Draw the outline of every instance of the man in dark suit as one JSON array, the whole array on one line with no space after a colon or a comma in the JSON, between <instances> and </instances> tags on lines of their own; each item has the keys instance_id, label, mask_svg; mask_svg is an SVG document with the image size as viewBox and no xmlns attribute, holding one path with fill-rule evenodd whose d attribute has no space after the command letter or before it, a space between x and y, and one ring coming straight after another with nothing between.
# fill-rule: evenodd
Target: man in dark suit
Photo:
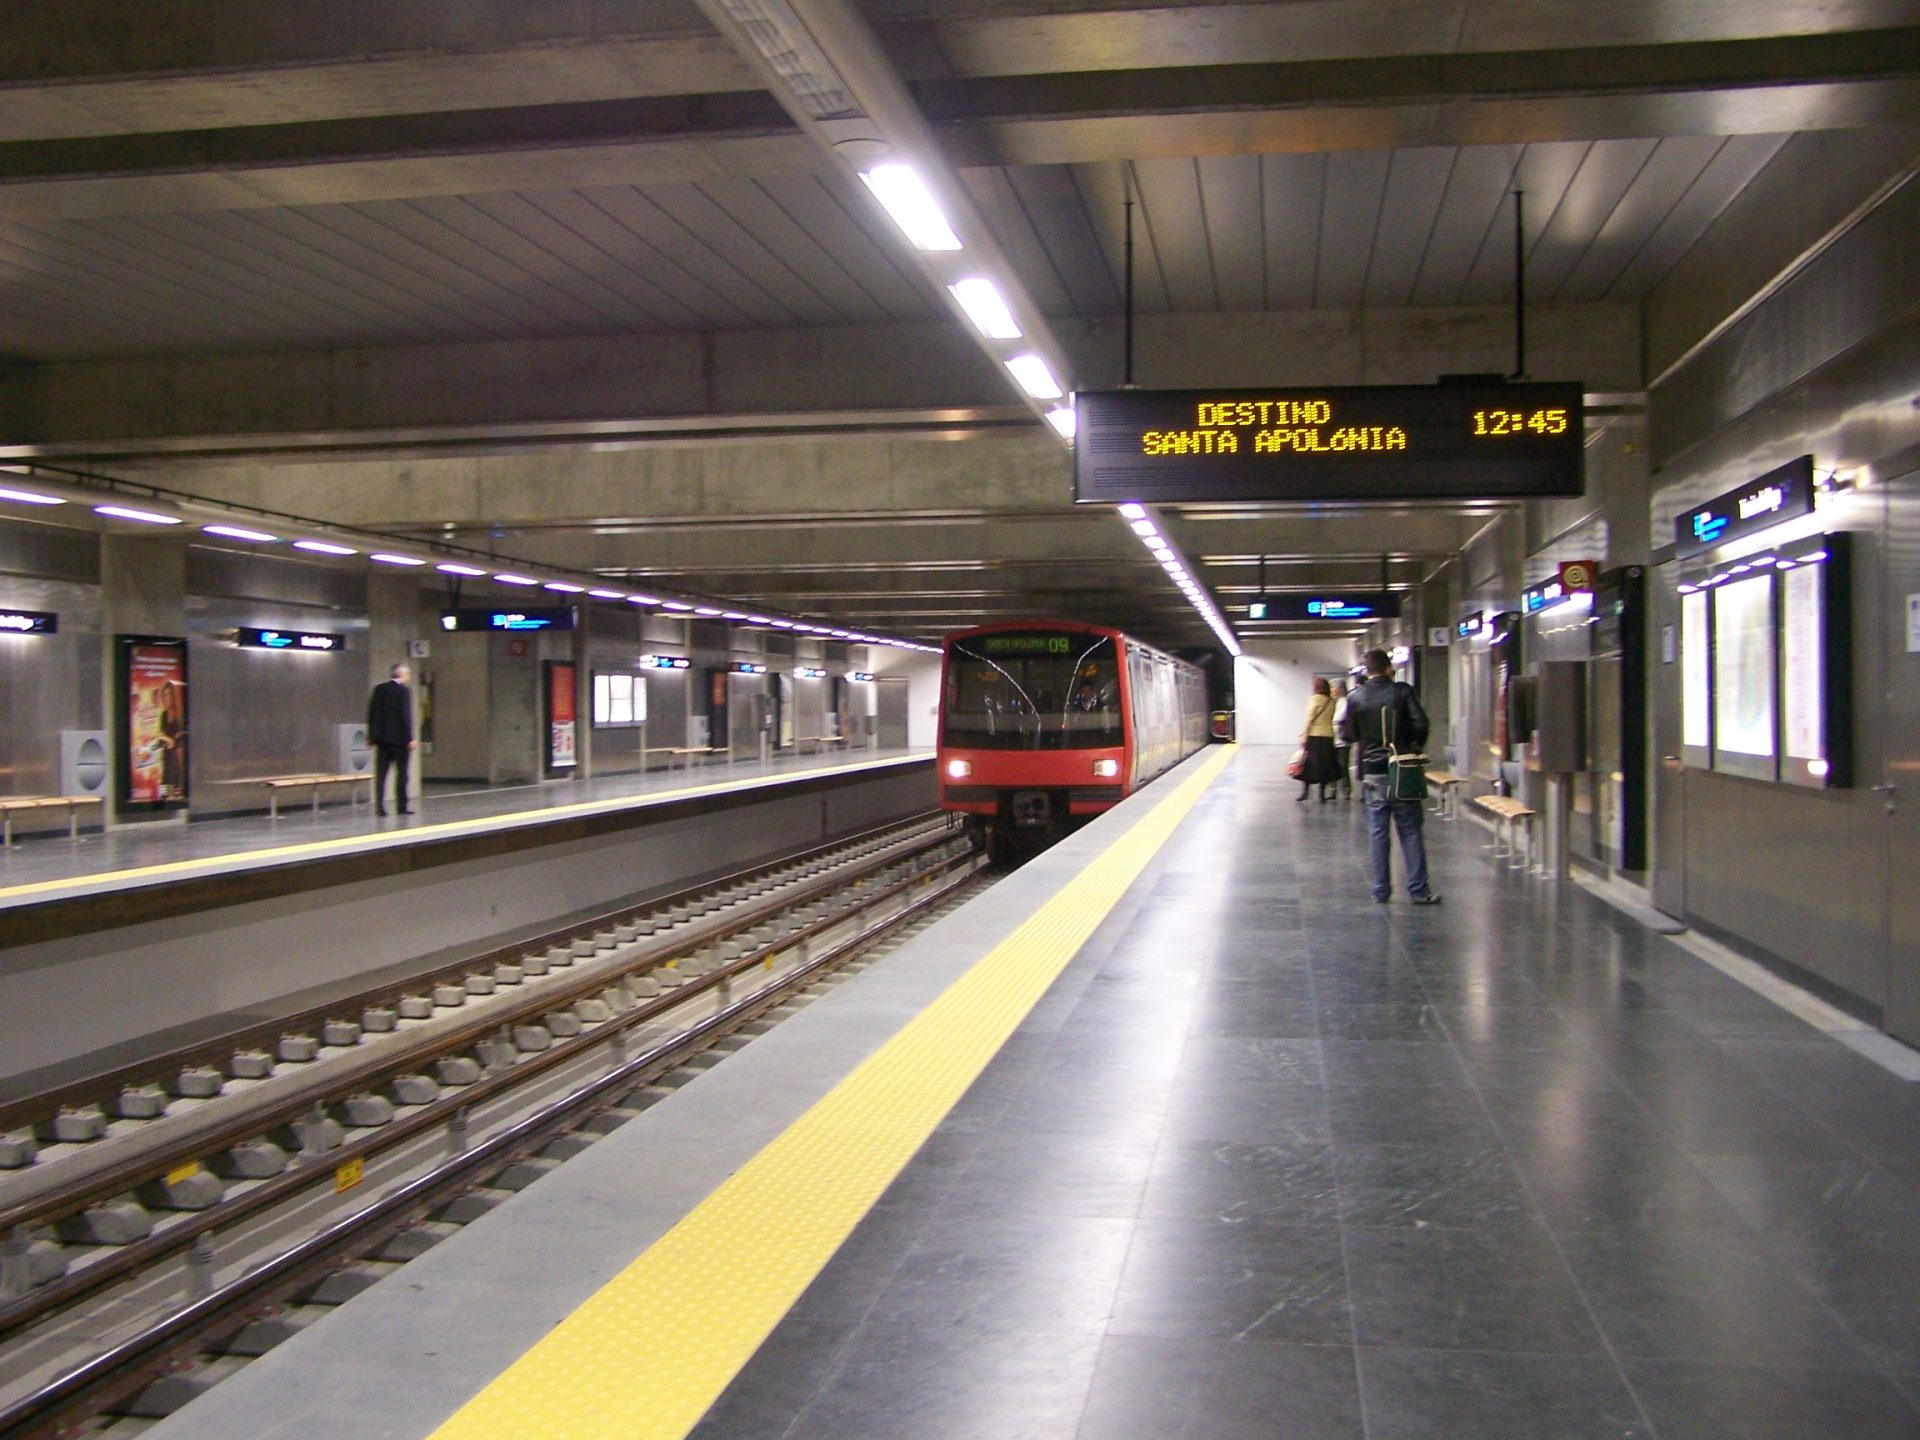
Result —
<instances>
[{"instance_id":1,"label":"man in dark suit","mask_svg":"<svg viewBox=\"0 0 1920 1440\"><path fill-rule=\"evenodd\" d=\"M409 667L403 663L392 666L390 679L375 686L370 695L367 717L368 738L377 753L374 798L376 815L383 816L387 772L396 769L395 808L400 815L411 814L408 802L409 757L415 745Z\"/></svg>"}]
</instances>

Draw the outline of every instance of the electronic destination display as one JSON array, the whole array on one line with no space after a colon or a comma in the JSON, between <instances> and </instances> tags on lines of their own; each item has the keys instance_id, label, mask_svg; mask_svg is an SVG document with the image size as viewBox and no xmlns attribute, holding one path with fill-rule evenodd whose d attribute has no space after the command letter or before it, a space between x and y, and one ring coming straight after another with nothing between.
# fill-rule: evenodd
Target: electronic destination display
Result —
<instances>
[{"instance_id":1,"label":"electronic destination display","mask_svg":"<svg viewBox=\"0 0 1920 1440\"><path fill-rule=\"evenodd\" d=\"M1508 498L1581 495L1584 428L1583 388L1579 383L1343 387L1339 388L1083 392L1076 395L1075 500L1082 503Z\"/></svg>"},{"instance_id":2,"label":"electronic destination display","mask_svg":"<svg viewBox=\"0 0 1920 1440\"><path fill-rule=\"evenodd\" d=\"M1393 593L1347 593L1341 594L1280 594L1264 596L1254 603L1264 605L1264 613L1256 618L1284 621L1366 620L1381 618L1397 618L1400 613L1400 596Z\"/></svg>"}]
</instances>

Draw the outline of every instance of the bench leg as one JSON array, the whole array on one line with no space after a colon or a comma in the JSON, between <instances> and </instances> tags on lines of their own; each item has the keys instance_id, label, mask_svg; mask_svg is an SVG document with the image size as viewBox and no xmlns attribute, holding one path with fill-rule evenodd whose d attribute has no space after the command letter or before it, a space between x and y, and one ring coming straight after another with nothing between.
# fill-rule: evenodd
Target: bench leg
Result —
<instances>
[{"instance_id":1,"label":"bench leg","mask_svg":"<svg viewBox=\"0 0 1920 1440\"><path fill-rule=\"evenodd\" d=\"M11 811L6 811L0 818L0 848L11 848L13 844L13 823Z\"/></svg>"},{"instance_id":2,"label":"bench leg","mask_svg":"<svg viewBox=\"0 0 1920 1440\"><path fill-rule=\"evenodd\" d=\"M312 814L317 816L319 807L319 796L321 787L317 785L312 787L312 794L310 808Z\"/></svg>"},{"instance_id":3,"label":"bench leg","mask_svg":"<svg viewBox=\"0 0 1920 1440\"><path fill-rule=\"evenodd\" d=\"M277 815L278 791L269 791L269 814L270 822L277 822Z\"/></svg>"},{"instance_id":4,"label":"bench leg","mask_svg":"<svg viewBox=\"0 0 1920 1440\"><path fill-rule=\"evenodd\" d=\"M1529 820L1523 827L1518 818L1510 824L1515 836L1509 848L1510 856L1509 869L1526 870L1529 865L1529 859L1532 848L1532 828ZM1525 850L1521 849L1523 837L1518 833L1524 828L1524 840Z\"/></svg>"},{"instance_id":5,"label":"bench leg","mask_svg":"<svg viewBox=\"0 0 1920 1440\"><path fill-rule=\"evenodd\" d=\"M70 843L77 843L78 835L78 815L77 806L68 806L69 819L69 829Z\"/></svg>"}]
</instances>

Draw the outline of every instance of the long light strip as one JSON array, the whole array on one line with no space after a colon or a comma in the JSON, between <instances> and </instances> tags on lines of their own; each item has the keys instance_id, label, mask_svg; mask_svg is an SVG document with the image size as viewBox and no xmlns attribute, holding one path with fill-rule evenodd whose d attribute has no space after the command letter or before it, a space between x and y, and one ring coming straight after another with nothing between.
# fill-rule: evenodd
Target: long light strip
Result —
<instances>
[{"instance_id":1,"label":"long light strip","mask_svg":"<svg viewBox=\"0 0 1920 1440\"><path fill-rule=\"evenodd\" d=\"M109 517L149 524L170 526L182 523L179 517L117 505L95 505L94 509L95 513Z\"/></svg>"},{"instance_id":2,"label":"long light strip","mask_svg":"<svg viewBox=\"0 0 1920 1440\"><path fill-rule=\"evenodd\" d=\"M1231 656L1238 657L1243 653L1238 638L1206 590L1191 573L1184 559L1160 531L1156 520L1148 508L1138 503L1128 502L1117 507L1119 515L1218 637Z\"/></svg>"},{"instance_id":3,"label":"long light strip","mask_svg":"<svg viewBox=\"0 0 1920 1440\"><path fill-rule=\"evenodd\" d=\"M0 500L42 506L58 506L67 503L63 498L8 488L0 488Z\"/></svg>"}]
</instances>

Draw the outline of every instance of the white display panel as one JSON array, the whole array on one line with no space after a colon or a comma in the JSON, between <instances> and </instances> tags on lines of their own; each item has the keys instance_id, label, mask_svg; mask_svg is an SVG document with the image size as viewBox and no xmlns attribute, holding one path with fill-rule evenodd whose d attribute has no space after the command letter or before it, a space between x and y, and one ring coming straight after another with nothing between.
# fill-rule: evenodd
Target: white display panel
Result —
<instances>
[{"instance_id":1,"label":"white display panel","mask_svg":"<svg viewBox=\"0 0 1920 1440\"><path fill-rule=\"evenodd\" d=\"M1682 737L1684 745L1699 750L1700 754L1691 758L1703 764L1708 762L1711 741L1711 639L1709 627L1709 597L1705 592L1682 595Z\"/></svg>"},{"instance_id":2,"label":"white display panel","mask_svg":"<svg viewBox=\"0 0 1920 1440\"><path fill-rule=\"evenodd\" d=\"M1715 592L1713 608L1714 669L1713 676L1714 768L1759 778L1774 778L1777 743L1775 632L1773 613L1774 578L1769 572L1720 585Z\"/></svg>"},{"instance_id":3,"label":"white display panel","mask_svg":"<svg viewBox=\"0 0 1920 1440\"><path fill-rule=\"evenodd\" d=\"M1823 571L1816 565L1801 565L1781 575L1782 631L1782 686L1784 701L1784 756L1789 763L1787 778L1823 784L1826 776L1826 657L1824 651Z\"/></svg>"},{"instance_id":4,"label":"white display panel","mask_svg":"<svg viewBox=\"0 0 1920 1440\"><path fill-rule=\"evenodd\" d=\"M645 682L640 676L617 673L596 673L593 678L593 722L596 728L630 728L644 723L646 716Z\"/></svg>"}]
</instances>

